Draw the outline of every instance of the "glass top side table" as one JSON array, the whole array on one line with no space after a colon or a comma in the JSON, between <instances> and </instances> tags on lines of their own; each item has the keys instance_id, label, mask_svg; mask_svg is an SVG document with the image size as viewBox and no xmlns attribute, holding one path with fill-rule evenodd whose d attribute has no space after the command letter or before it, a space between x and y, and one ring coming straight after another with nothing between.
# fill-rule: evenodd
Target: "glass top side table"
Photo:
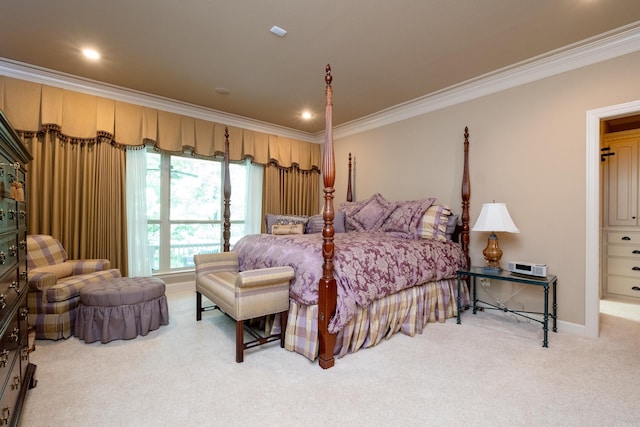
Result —
<instances>
[{"instance_id":1,"label":"glass top side table","mask_svg":"<svg viewBox=\"0 0 640 427\"><path fill-rule=\"evenodd\" d=\"M548 326L549 318L552 318L553 322L552 328L553 332L557 332L557 306L556 299L557 277L554 275L548 275L545 277L539 277L516 274L506 270L497 271L491 271L479 266L472 266L471 268L457 271L458 291L457 302L458 306L457 323L461 323L460 315L461 311L461 298L460 294L461 284L461 280L465 277L471 277L471 285L473 310L473 314L476 315L478 303L482 303L484 309L494 309L515 314L528 319L542 324L544 336L543 341L543 347L548 347ZM543 287L544 291L544 312L534 312L508 309L488 302L479 300L477 296L477 278L482 278L539 286ZM549 311L549 295L550 287L552 296L551 307L551 314ZM543 320L530 316L532 314L543 315Z\"/></svg>"}]
</instances>

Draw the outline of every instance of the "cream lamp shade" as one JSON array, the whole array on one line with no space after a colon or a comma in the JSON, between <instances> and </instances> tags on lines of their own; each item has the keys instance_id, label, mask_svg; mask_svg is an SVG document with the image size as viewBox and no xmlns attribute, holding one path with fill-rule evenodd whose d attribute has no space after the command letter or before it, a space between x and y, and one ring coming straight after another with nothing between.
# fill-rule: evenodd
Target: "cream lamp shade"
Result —
<instances>
[{"instance_id":1,"label":"cream lamp shade","mask_svg":"<svg viewBox=\"0 0 640 427\"><path fill-rule=\"evenodd\" d=\"M487 246L483 252L487 265L485 269L491 272L499 272L503 269L500 266L500 260L502 256L502 251L499 247L496 232L500 232L519 233L519 230L514 223L507 208L505 203L485 203L477 220L471 231L477 231L490 232Z\"/></svg>"},{"instance_id":2,"label":"cream lamp shade","mask_svg":"<svg viewBox=\"0 0 640 427\"><path fill-rule=\"evenodd\" d=\"M519 230L514 223L508 211L506 204L505 203L493 203L484 203L481 212L474 226L471 231L502 232L519 233Z\"/></svg>"}]
</instances>

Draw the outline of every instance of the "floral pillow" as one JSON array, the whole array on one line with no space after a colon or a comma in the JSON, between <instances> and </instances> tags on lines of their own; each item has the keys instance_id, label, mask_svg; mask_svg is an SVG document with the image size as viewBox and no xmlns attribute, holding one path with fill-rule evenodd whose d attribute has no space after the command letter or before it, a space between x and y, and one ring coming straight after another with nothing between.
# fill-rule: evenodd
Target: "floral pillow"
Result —
<instances>
[{"instance_id":1,"label":"floral pillow","mask_svg":"<svg viewBox=\"0 0 640 427\"><path fill-rule=\"evenodd\" d=\"M352 225L356 231L378 231L386 220L396 207L396 204L392 202L388 202L381 194L376 193L350 213L351 215L347 214L347 222Z\"/></svg>"},{"instance_id":2,"label":"floral pillow","mask_svg":"<svg viewBox=\"0 0 640 427\"><path fill-rule=\"evenodd\" d=\"M361 200L363 201L349 202L344 202L340 205L339 212L343 212L345 215L345 226L347 232L351 231L355 231L355 228L347 219L355 213L363 204L367 202L367 200Z\"/></svg>"},{"instance_id":3,"label":"floral pillow","mask_svg":"<svg viewBox=\"0 0 640 427\"><path fill-rule=\"evenodd\" d=\"M434 205L429 207L422 217L418 227L418 237L426 239L431 239L439 241L447 241L447 229L450 217L452 217L450 208L446 205Z\"/></svg>"},{"instance_id":4,"label":"floral pillow","mask_svg":"<svg viewBox=\"0 0 640 427\"><path fill-rule=\"evenodd\" d=\"M420 200L397 202L397 207L389 216L382 226L382 231L390 232L399 237L410 239L416 239L418 234L417 230L421 219L429 207L435 202L436 198L429 198Z\"/></svg>"}]
</instances>

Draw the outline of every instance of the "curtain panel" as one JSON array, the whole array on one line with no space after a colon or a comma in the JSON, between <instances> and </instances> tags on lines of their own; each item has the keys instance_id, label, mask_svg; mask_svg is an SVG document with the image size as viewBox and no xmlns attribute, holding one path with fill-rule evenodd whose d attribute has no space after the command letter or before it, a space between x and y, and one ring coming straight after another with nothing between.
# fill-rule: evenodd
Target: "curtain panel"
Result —
<instances>
[{"instance_id":1,"label":"curtain panel","mask_svg":"<svg viewBox=\"0 0 640 427\"><path fill-rule=\"evenodd\" d=\"M263 195L263 203L262 210L264 214L317 215L320 211L319 205L320 193L320 172L316 170L308 171L302 171L296 166L289 168L281 168L273 163L264 168ZM266 232L266 225L263 220L262 232Z\"/></svg>"},{"instance_id":2,"label":"curtain panel","mask_svg":"<svg viewBox=\"0 0 640 427\"><path fill-rule=\"evenodd\" d=\"M127 238L125 187L125 150L111 145L108 140L100 138L91 143L70 141L52 130L47 132L23 133L23 140L34 158L28 166L27 194L29 206L28 225L31 234L49 234L59 239L67 252L70 259L106 258L110 260L112 268L119 268L123 275L127 274Z\"/></svg>"},{"instance_id":3,"label":"curtain panel","mask_svg":"<svg viewBox=\"0 0 640 427\"><path fill-rule=\"evenodd\" d=\"M146 175L147 171L146 150L140 149L127 149L126 154L126 205L127 227L128 265L128 273L129 277L144 276L150 276L152 272L148 251L147 207L146 198Z\"/></svg>"},{"instance_id":4,"label":"curtain panel","mask_svg":"<svg viewBox=\"0 0 640 427\"><path fill-rule=\"evenodd\" d=\"M47 128L56 129L62 137L78 141L94 141L99 134L108 137L118 145L135 147L151 143L159 150L176 153L189 151L194 155L208 158L224 155L225 135L225 125L195 118L63 89L0 75L0 107L17 131L37 132ZM301 171L321 170L321 146L317 144L229 126L230 156L231 161L241 161L251 157L253 163L267 166L270 162L286 168L296 164Z\"/></svg>"}]
</instances>

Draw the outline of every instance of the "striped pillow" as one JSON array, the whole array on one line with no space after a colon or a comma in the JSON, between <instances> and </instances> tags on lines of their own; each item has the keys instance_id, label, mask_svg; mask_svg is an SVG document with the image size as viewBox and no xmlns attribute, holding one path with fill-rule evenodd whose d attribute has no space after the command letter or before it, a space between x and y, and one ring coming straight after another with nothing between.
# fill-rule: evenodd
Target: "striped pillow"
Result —
<instances>
[{"instance_id":1,"label":"striped pillow","mask_svg":"<svg viewBox=\"0 0 640 427\"><path fill-rule=\"evenodd\" d=\"M324 226L324 219L322 214L310 216L305 228L305 233L309 234L318 233L322 233ZM333 224L335 233L342 233L346 232L345 225L345 213L341 211L336 211L334 214L334 219Z\"/></svg>"},{"instance_id":2,"label":"striped pillow","mask_svg":"<svg viewBox=\"0 0 640 427\"><path fill-rule=\"evenodd\" d=\"M426 239L432 239L438 241L446 241L446 235L447 227L451 213L450 208L446 205L431 205L426 211L422 217L418 226L418 237Z\"/></svg>"}]
</instances>

